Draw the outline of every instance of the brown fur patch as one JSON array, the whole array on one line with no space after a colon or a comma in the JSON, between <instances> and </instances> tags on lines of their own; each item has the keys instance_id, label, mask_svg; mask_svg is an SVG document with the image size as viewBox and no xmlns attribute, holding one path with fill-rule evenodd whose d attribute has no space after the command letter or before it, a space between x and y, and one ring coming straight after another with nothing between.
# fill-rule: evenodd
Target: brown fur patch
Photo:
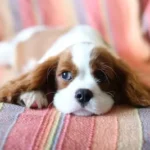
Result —
<instances>
[{"instance_id":1,"label":"brown fur patch","mask_svg":"<svg viewBox=\"0 0 150 150\"><path fill-rule=\"evenodd\" d=\"M62 89L66 87L71 81L66 81L62 79L61 75L64 71L68 71L72 73L72 77L75 78L75 75L76 77L78 71L75 65L74 65L72 61L72 57L70 52L69 50L67 51L66 49L66 53L65 51L61 56L59 60L58 66L56 71L57 87L58 89Z\"/></svg>"},{"instance_id":2,"label":"brown fur patch","mask_svg":"<svg viewBox=\"0 0 150 150\"><path fill-rule=\"evenodd\" d=\"M49 87L52 91L55 90L55 71L51 68L55 68L57 65L58 59L59 61L59 56L55 56L57 57L51 57L50 59L39 65L32 71L23 75L16 79L9 82L0 89L0 101L3 102L16 103L16 101L19 95L23 92L35 90L42 90L44 91L48 89Z\"/></svg>"},{"instance_id":3,"label":"brown fur patch","mask_svg":"<svg viewBox=\"0 0 150 150\"><path fill-rule=\"evenodd\" d=\"M150 106L150 89L149 89L140 82L138 77L135 72L128 67L124 62L119 59L112 56L110 52L109 53L106 49L100 48L98 48L94 50L91 56L92 57L91 66L93 68L93 72L98 69L103 70L107 76L108 77L108 81L99 84L100 87L103 91L108 92L109 92L110 95L113 95L114 101L115 99L116 104L131 104L137 106Z\"/></svg>"}]
</instances>

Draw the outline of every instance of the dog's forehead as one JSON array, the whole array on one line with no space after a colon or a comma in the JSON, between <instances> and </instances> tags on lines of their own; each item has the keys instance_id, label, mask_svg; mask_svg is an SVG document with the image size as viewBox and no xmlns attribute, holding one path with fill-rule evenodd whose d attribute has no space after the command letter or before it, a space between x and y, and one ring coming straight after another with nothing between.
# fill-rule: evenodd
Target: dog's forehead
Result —
<instances>
[{"instance_id":1,"label":"dog's forehead","mask_svg":"<svg viewBox=\"0 0 150 150\"><path fill-rule=\"evenodd\" d=\"M91 55L94 48L95 47L94 44L88 43L80 43L82 44L77 44L71 47L71 51L72 59L73 63L79 68L88 66L91 59Z\"/></svg>"},{"instance_id":2,"label":"dog's forehead","mask_svg":"<svg viewBox=\"0 0 150 150\"><path fill-rule=\"evenodd\" d=\"M103 57L103 52L107 52L108 53L107 49L102 47L95 47L95 45L91 43L78 43L80 44L76 44L66 49L61 53L59 61L59 65L63 66L64 64L67 65L71 64L73 65L80 70L86 70L93 66L97 61L99 62L104 61L104 58L105 58L106 61L107 58ZM109 55L107 55L108 57L109 59ZM100 56L102 57L99 57Z\"/></svg>"}]
</instances>

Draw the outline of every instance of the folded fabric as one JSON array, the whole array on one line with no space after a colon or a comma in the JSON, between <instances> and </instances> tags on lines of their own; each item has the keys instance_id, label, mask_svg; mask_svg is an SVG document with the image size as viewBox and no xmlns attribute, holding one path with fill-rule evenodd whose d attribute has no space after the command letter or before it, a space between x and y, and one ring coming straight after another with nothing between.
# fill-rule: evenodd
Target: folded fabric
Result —
<instances>
[{"instance_id":1,"label":"folded fabric","mask_svg":"<svg viewBox=\"0 0 150 150\"><path fill-rule=\"evenodd\" d=\"M46 109L40 110L26 109L22 107L14 105L0 103L0 149L9 150L46 150L50 149L57 150L83 150L87 149L96 150L140 150L140 149L149 150L150 146L150 140L149 136L150 130L150 126L148 122L150 121L150 109L137 109L126 106L116 107L112 111L105 115L99 116L81 117L70 115L66 115L59 112L54 108L50 107Z\"/></svg>"}]
</instances>

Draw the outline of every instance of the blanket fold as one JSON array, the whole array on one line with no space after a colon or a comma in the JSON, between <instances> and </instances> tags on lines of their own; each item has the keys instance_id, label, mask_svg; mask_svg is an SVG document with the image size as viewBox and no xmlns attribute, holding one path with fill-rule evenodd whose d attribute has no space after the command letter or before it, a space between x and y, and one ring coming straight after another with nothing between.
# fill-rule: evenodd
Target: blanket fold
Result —
<instances>
[{"instance_id":1,"label":"blanket fold","mask_svg":"<svg viewBox=\"0 0 150 150\"><path fill-rule=\"evenodd\" d=\"M78 149L83 150L87 149L96 150L103 149L112 150L135 150L141 149L148 150L150 146L150 137L149 139L150 126L148 123L150 120L148 116L150 115L150 109L137 109L126 106L119 107L115 107L112 111L105 115L101 116L80 117L72 115L66 115L59 112L54 108L50 107L46 109L38 110L26 109L23 107L18 106L9 104L2 104L1 102L0 107L0 149L9 150L29 150L33 149L38 150L46 150L50 149L57 150L74 150Z\"/></svg>"}]
</instances>

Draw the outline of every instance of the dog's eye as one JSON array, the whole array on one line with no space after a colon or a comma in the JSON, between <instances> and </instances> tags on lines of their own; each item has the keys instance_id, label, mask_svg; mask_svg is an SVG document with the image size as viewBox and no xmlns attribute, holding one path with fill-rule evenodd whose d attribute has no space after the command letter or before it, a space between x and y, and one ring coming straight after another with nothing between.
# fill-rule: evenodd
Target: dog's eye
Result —
<instances>
[{"instance_id":1,"label":"dog's eye","mask_svg":"<svg viewBox=\"0 0 150 150\"><path fill-rule=\"evenodd\" d=\"M64 71L61 75L61 77L65 80L70 81L72 78L72 76L71 72L68 71Z\"/></svg>"},{"instance_id":2,"label":"dog's eye","mask_svg":"<svg viewBox=\"0 0 150 150\"><path fill-rule=\"evenodd\" d=\"M107 80L107 77L103 71L98 70L94 72L94 76L96 80L96 82L100 82L99 83L103 82Z\"/></svg>"}]
</instances>

